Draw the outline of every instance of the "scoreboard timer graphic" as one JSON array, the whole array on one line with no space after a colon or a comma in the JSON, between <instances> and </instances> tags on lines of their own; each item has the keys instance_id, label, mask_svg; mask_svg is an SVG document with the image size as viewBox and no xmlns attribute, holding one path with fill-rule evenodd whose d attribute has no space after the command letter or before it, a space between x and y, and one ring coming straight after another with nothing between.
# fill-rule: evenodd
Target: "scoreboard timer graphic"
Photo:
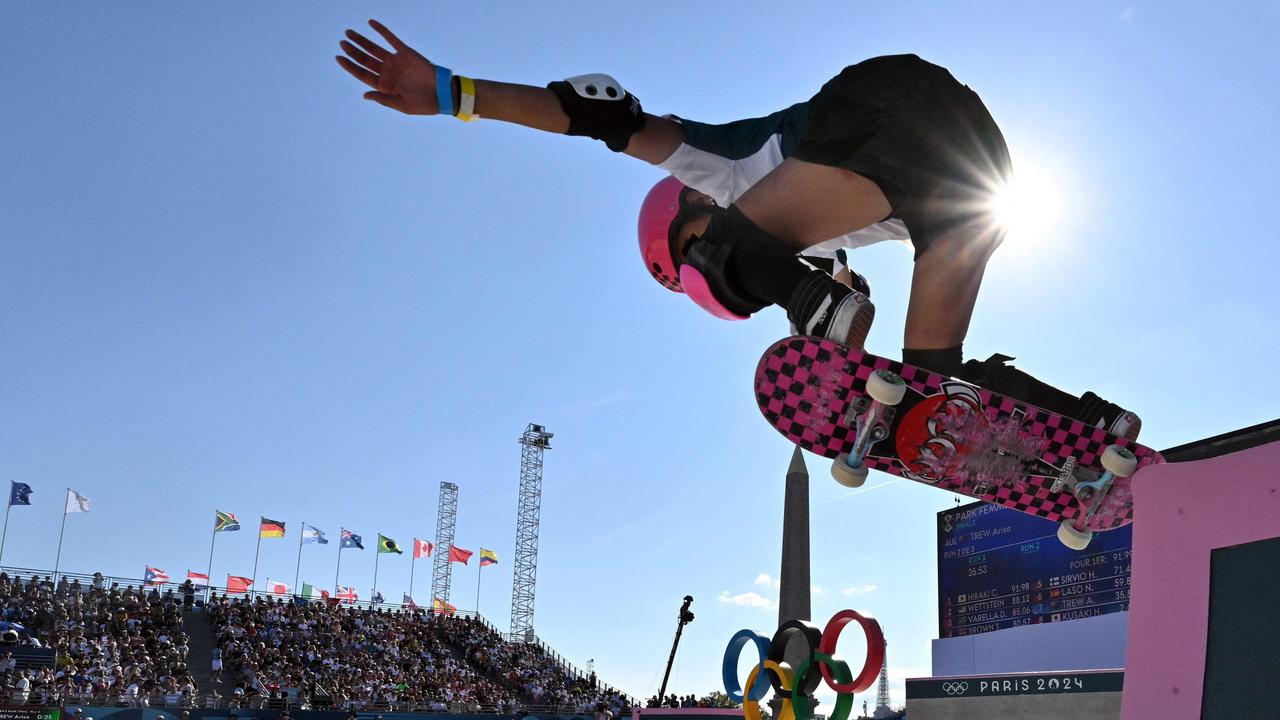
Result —
<instances>
[{"instance_id":1,"label":"scoreboard timer graphic","mask_svg":"<svg viewBox=\"0 0 1280 720\"><path fill-rule=\"evenodd\" d=\"M1083 618L1128 610L1132 525L1096 534L1085 551L1070 550L1056 538L1057 524L1001 506L978 502L938 513L939 638L948 638L976 634L1025 625Z\"/></svg>"}]
</instances>

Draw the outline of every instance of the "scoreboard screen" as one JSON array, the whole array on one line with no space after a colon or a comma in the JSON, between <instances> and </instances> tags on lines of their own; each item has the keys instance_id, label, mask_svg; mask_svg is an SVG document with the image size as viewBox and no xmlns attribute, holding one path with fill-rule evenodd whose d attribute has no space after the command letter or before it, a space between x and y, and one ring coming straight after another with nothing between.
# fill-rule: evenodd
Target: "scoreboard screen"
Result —
<instances>
[{"instance_id":1,"label":"scoreboard screen","mask_svg":"<svg viewBox=\"0 0 1280 720\"><path fill-rule=\"evenodd\" d=\"M977 634L1022 625L1085 618L1128 609L1132 536L1131 525L1096 534L1083 552L1069 549L1056 538L1058 524L1014 510L982 502L978 502L938 513L939 638Z\"/></svg>"}]
</instances>

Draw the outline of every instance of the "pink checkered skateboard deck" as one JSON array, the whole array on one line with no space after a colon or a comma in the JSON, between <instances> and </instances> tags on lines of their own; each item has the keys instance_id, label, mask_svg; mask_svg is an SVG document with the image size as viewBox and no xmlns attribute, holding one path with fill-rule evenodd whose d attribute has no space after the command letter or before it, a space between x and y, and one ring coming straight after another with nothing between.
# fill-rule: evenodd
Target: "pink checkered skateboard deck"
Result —
<instances>
[{"instance_id":1,"label":"pink checkered skateboard deck","mask_svg":"<svg viewBox=\"0 0 1280 720\"><path fill-rule=\"evenodd\" d=\"M865 460L865 466L1058 522L1084 516L1086 507L1068 488L1077 481L1095 480L1102 474L1101 455L1114 443L1134 453L1140 467L1164 461L1159 452L1077 421L951 378L811 337L790 337L773 344L763 355L754 378L757 402L766 419L791 441L812 452L834 459L854 446L855 424L850 420L868 400L866 381L875 370L888 370L905 380L906 392L903 400L889 411L887 436L872 445ZM1083 524L1088 530L1107 530L1132 522L1133 512L1129 478L1116 478L1103 500Z\"/></svg>"}]
</instances>

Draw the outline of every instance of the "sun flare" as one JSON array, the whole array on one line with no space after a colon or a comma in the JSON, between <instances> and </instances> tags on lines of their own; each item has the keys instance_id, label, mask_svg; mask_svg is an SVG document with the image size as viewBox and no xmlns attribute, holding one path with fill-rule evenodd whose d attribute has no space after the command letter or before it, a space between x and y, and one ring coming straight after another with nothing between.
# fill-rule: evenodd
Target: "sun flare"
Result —
<instances>
[{"instance_id":1,"label":"sun flare","mask_svg":"<svg viewBox=\"0 0 1280 720\"><path fill-rule=\"evenodd\" d=\"M1016 177L997 192L994 199L996 220L1005 228L1009 241L1017 243L1032 243L1042 240L1057 227L1062 217L1063 198L1058 184L1052 175L1042 167L1019 167Z\"/></svg>"}]
</instances>

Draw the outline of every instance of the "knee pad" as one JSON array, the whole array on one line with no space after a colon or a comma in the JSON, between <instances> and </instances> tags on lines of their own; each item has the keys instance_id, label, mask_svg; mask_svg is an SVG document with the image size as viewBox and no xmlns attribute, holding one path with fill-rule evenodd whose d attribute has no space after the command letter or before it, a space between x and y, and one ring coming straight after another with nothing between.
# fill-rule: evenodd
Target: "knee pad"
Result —
<instances>
[{"instance_id":1,"label":"knee pad","mask_svg":"<svg viewBox=\"0 0 1280 720\"><path fill-rule=\"evenodd\" d=\"M557 97L570 122L567 134L575 136L586 136L603 141L610 150L617 152L625 150L632 135L644 127L645 117L639 100L627 91L613 78L604 74L588 74L550 83L546 85Z\"/></svg>"},{"instance_id":2,"label":"knee pad","mask_svg":"<svg viewBox=\"0 0 1280 720\"><path fill-rule=\"evenodd\" d=\"M739 237L734 218L738 218L755 228L735 207L727 211L715 214L702 236L691 240L686 249L686 260L680 269L680 282L686 294L698 305L716 317L728 320L742 320L767 306L735 286L729 278L729 260Z\"/></svg>"}]
</instances>

